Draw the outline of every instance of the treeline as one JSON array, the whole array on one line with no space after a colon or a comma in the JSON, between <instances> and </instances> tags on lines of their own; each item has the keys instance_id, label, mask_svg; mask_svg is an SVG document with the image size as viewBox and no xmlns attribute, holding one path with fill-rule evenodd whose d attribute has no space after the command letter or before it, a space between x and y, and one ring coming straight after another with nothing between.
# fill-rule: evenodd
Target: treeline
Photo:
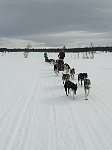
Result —
<instances>
[{"instance_id":1,"label":"treeline","mask_svg":"<svg viewBox=\"0 0 112 150\"><path fill-rule=\"evenodd\" d=\"M17 48L12 49L4 48L0 48L0 52L46 52L44 51L49 52L58 52L62 49L60 48L44 48L36 49L34 48L30 49L24 48L26 49L19 49L21 48L15 49ZM99 51L112 52L112 47L107 47L109 46L105 47L92 47L78 48L67 48L63 50L66 52L72 52L76 53L81 52L86 52Z\"/></svg>"}]
</instances>

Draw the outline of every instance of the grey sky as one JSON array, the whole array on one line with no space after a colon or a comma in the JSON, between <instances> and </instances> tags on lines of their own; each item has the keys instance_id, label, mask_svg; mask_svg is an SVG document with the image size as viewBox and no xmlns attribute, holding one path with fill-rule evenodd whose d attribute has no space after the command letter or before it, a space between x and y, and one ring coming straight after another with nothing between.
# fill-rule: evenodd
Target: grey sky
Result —
<instances>
[{"instance_id":1,"label":"grey sky","mask_svg":"<svg viewBox=\"0 0 112 150\"><path fill-rule=\"evenodd\" d=\"M0 41L1 47L17 47L23 47L29 42L36 47L57 47L65 45L71 47L75 47L85 45L89 45L92 41L96 45L112 45L111 37L112 25L112 0L93 0L95 1L87 0L7 0L1 0L0 3Z\"/></svg>"}]
</instances>

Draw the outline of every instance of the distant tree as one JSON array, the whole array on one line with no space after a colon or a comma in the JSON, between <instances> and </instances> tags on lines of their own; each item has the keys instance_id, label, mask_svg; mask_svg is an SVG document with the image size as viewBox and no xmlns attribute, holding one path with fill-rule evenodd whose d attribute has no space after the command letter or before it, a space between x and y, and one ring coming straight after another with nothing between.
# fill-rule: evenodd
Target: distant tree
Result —
<instances>
[{"instance_id":1,"label":"distant tree","mask_svg":"<svg viewBox=\"0 0 112 150\"><path fill-rule=\"evenodd\" d=\"M31 49L32 47L33 46L29 43L28 45L27 43L27 49Z\"/></svg>"},{"instance_id":2,"label":"distant tree","mask_svg":"<svg viewBox=\"0 0 112 150\"><path fill-rule=\"evenodd\" d=\"M66 48L66 46L63 46L64 51Z\"/></svg>"}]
</instances>

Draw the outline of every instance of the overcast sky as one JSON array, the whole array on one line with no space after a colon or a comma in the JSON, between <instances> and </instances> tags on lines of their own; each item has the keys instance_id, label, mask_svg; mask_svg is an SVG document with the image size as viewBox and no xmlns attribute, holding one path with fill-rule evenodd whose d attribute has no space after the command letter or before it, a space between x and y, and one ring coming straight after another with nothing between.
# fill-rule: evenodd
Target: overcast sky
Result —
<instances>
[{"instance_id":1,"label":"overcast sky","mask_svg":"<svg viewBox=\"0 0 112 150\"><path fill-rule=\"evenodd\" d=\"M92 42L93 46L112 46L112 0L0 0L0 47L15 48L25 48L28 43L32 44L32 47L36 48L37 47L63 47L64 45L67 47L81 47L90 46Z\"/></svg>"}]
</instances>

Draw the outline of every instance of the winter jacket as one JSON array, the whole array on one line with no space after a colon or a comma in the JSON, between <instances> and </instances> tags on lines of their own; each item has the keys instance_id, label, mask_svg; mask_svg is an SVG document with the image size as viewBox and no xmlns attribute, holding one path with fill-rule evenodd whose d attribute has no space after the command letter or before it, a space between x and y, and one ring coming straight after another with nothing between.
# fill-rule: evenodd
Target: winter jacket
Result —
<instances>
[{"instance_id":1,"label":"winter jacket","mask_svg":"<svg viewBox=\"0 0 112 150\"><path fill-rule=\"evenodd\" d=\"M58 56L60 59L64 59L65 55L65 52L61 51Z\"/></svg>"}]
</instances>

